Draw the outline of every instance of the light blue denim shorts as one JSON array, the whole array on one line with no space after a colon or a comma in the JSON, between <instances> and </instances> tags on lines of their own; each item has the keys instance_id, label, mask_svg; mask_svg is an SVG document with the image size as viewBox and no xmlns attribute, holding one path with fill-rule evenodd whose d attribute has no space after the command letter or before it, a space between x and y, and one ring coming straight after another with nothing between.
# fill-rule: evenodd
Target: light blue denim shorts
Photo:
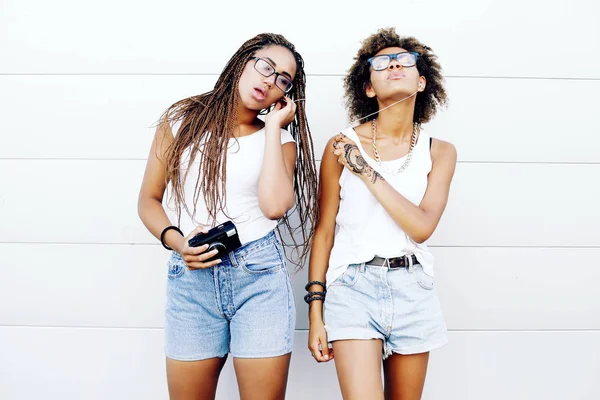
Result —
<instances>
[{"instance_id":1,"label":"light blue denim shorts","mask_svg":"<svg viewBox=\"0 0 600 400\"><path fill-rule=\"evenodd\" d=\"M404 354L414 354L426 352L445 345L448 341L447 330L437 295L434 286L434 278L424 272L420 264L398 269L390 269L386 266L373 266L362 264L351 264L345 272L329 286L324 305L324 320L329 341L356 339L381 339L383 343L383 359L393 353Z\"/></svg>"},{"instance_id":2,"label":"light blue denim shorts","mask_svg":"<svg viewBox=\"0 0 600 400\"><path fill-rule=\"evenodd\" d=\"M286 265L282 245L273 231L262 238L247 244L222 259L222 263L207 269L189 270L179 254L173 252L168 264L165 334L166 338L165 349L166 356L174 360L191 361L225 356L230 352L234 358L260 358L280 356L292 352L296 313L292 289Z\"/></svg>"}]
</instances>

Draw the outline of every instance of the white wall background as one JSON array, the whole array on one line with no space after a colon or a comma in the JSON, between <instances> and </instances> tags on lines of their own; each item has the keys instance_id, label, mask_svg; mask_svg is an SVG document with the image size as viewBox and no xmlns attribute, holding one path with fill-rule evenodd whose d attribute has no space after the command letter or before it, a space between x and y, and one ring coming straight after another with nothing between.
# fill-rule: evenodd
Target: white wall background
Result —
<instances>
[{"instance_id":1,"label":"white wall background","mask_svg":"<svg viewBox=\"0 0 600 400\"><path fill-rule=\"evenodd\" d=\"M600 99L600 30L597 23L600 7L598 0L413 0L390 2L231 2L107 0L101 2L0 0L0 399L167 399L162 333L167 254L141 225L136 212L136 198L152 135L150 126L173 101L210 89L222 67L243 41L262 31L282 32L303 54L309 76L307 106L319 158L326 140L345 125L341 80L362 40L380 27L396 26L401 34L414 35L435 49L444 67L451 104L428 128L432 135L455 143L460 158L446 214L430 243L437 258L438 288L450 332L450 344L432 354L424 398L460 400L541 399L595 400L600 398L600 297L596 289L600 273L600 187ZM308 355L306 307L301 300L306 271L294 277L299 317L287 398L340 399L333 363L318 366ZM219 388L219 399L238 399L232 367L226 366Z\"/></svg>"}]
</instances>

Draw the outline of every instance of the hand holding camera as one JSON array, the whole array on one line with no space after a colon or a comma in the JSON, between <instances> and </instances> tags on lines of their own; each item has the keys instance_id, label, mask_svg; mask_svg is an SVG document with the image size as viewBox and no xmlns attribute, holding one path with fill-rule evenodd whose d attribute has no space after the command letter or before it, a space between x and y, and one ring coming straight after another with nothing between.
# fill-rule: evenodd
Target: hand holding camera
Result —
<instances>
[{"instance_id":1,"label":"hand holding camera","mask_svg":"<svg viewBox=\"0 0 600 400\"><path fill-rule=\"evenodd\" d=\"M188 247L195 249L204 249L206 257L202 261L208 266L199 268L204 268L215 265L214 262L221 263L221 258L225 256L230 252L235 250L241 246L237 229L232 221L228 221L209 230L204 229L196 233L187 243Z\"/></svg>"},{"instance_id":2,"label":"hand holding camera","mask_svg":"<svg viewBox=\"0 0 600 400\"><path fill-rule=\"evenodd\" d=\"M196 237L200 235L206 235L209 231L207 227L203 225L199 225L184 239L182 247L178 250L190 270L209 268L220 263L221 261L218 256L218 249L214 248L209 249L210 245L209 243L203 244L196 246L190 246L189 242Z\"/></svg>"}]
</instances>

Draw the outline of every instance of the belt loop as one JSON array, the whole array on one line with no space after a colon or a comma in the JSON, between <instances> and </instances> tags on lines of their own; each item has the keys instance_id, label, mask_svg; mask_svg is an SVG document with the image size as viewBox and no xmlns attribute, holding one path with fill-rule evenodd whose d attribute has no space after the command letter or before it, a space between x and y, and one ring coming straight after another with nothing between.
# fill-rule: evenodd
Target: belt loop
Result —
<instances>
[{"instance_id":1,"label":"belt loop","mask_svg":"<svg viewBox=\"0 0 600 400\"><path fill-rule=\"evenodd\" d=\"M382 266L387 267L388 271L390 269L390 265L389 258L385 258L383 263Z\"/></svg>"},{"instance_id":2,"label":"belt loop","mask_svg":"<svg viewBox=\"0 0 600 400\"><path fill-rule=\"evenodd\" d=\"M409 268L409 272L412 273L414 268L413 267L413 263L412 256L407 255L405 256L408 260Z\"/></svg>"},{"instance_id":3,"label":"belt loop","mask_svg":"<svg viewBox=\"0 0 600 400\"><path fill-rule=\"evenodd\" d=\"M366 263L365 262L361 262L363 263L360 263L359 271L360 273L364 273L365 271L365 267Z\"/></svg>"},{"instance_id":4,"label":"belt loop","mask_svg":"<svg viewBox=\"0 0 600 400\"><path fill-rule=\"evenodd\" d=\"M235 251L233 251L228 253L229 260L234 268L238 266L239 263L237 257L236 259ZM223 259L222 261L224 261Z\"/></svg>"}]
</instances>

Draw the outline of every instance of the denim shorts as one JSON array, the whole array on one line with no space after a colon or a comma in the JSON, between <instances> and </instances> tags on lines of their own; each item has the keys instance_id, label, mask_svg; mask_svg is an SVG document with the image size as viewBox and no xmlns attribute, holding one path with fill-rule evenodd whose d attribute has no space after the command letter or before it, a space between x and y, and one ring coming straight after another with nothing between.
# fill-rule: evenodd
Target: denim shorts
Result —
<instances>
[{"instance_id":1,"label":"denim shorts","mask_svg":"<svg viewBox=\"0 0 600 400\"><path fill-rule=\"evenodd\" d=\"M356 339L381 339L383 343L383 359L393 353L404 354L414 354L426 352L445 345L448 341L447 330L434 286L434 278L426 274L419 263L409 267L390 270L387 266L374 266L362 264L351 264L341 276L329 285L324 305L324 320L329 341Z\"/></svg>"},{"instance_id":2,"label":"denim shorts","mask_svg":"<svg viewBox=\"0 0 600 400\"><path fill-rule=\"evenodd\" d=\"M222 263L207 269L189 270L180 255L174 251L168 263L168 274L165 331L165 353L168 358L184 361L192 361L224 356L231 352L233 357L246 358L260 358L280 356L292 352L296 313L292 289L281 243L273 231L260 239L251 242L222 258Z\"/></svg>"}]
</instances>

